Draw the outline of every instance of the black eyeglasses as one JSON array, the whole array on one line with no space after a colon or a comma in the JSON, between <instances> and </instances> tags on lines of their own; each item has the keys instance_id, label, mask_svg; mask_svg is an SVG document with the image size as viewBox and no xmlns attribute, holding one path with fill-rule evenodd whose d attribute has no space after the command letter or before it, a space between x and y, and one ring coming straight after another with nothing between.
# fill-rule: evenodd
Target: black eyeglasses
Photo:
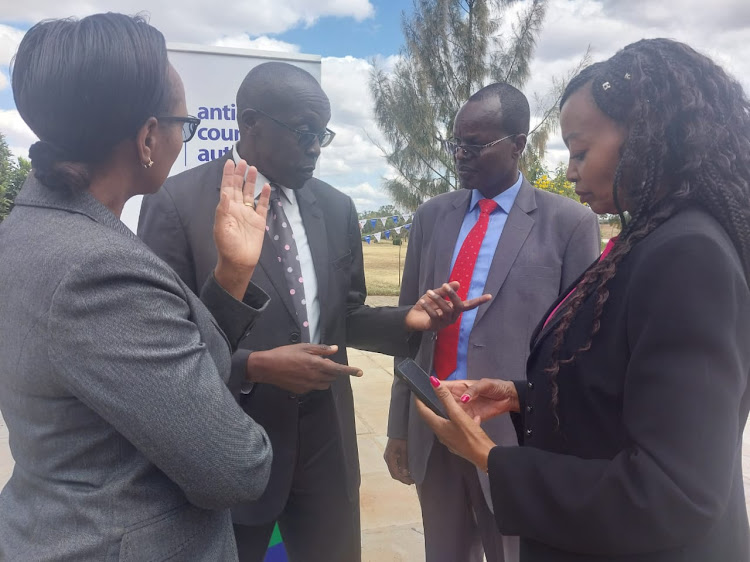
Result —
<instances>
[{"instance_id":1,"label":"black eyeglasses","mask_svg":"<svg viewBox=\"0 0 750 562\"><path fill-rule=\"evenodd\" d=\"M445 149L450 155L455 157L459 149L461 149L465 156L473 158L479 156L482 150L493 146L507 139L517 136L519 134L512 134L483 145L478 145L462 144L456 141L458 139L443 140L443 145Z\"/></svg>"},{"instance_id":2,"label":"black eyeglasses","mask_svg":"<svg viewBox=\"0 0 750 562\"><path fill-rule=\"evenodd\" d=\"M182 139L185 144L192 139L196 132L202 120L193 116L161 116L156 118L157 120L167 122L177 122L182 123Z\"/></svg>"},{"instance_id":3,"label":"black eyeglasses","mask_svg":"<svg viewBox=\"0 0 750 562\"><path fill-rule=\"evenodd\" d=\"M336 133L326 127L325 132L317 133L306 131L302 131L294 128L283 122L260 110L254 109L252 110L263 115L280 126L296 134L298 138L298 142L301 147L306 148L312 145L315 141L317 139L321 148L325 147L331 144L336 134Z\"/></svg>"}]
</instances>

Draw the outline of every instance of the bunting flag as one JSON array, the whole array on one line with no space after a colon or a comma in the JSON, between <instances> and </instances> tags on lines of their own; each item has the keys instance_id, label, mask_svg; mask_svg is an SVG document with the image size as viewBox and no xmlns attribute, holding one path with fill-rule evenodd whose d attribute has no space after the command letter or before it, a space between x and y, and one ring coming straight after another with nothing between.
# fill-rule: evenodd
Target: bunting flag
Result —
<instances>
[{"instance_id":1,"label":"bunting flag","mask_svg":"<svg viewBox=\"0 0 750 562\"><path fill-rule=\"evenodd\" d=\"M386 224L387 218L380 218L380 220L382 224L382 226L385 226Z\"/></svg>"},{"instance_id":2,"label":"bunting flag","mask_svg":"<svg viewBox=\"0 0 750 562\"><path fill-rule=\"evenodd\" d=\"M379 242L383 239L387 240L391 240L391 234L393 233L397 235L401 234L402 229L407 232L404 232L404 236L409 231L412 225L411 223L385 230L380 232L367 234L362 236L362 240L370 245L373 240Z\"/></svg>"},{"instance_id":3,"label":"bunting flag","mask_svg":"<svg viewBox=\"0 0 750 562\"><path fill-rule=\"evenodd\" d=\"M358 220L360 229L364 229L363 228L367 221L366 219L362 220Z\"/></svg>"},{"instance_id":4,"label":"bunting flag","mask_svg":"<svg viewBox=\"0 0 750 562\"><path fill-rule=\"evenodd\" d=\"M392 216L391 219L393 220L394 224L398 224L399 220L399 218L396 214L395 216Z\"/></svg>"},{"instance_id":5,"label":"bunting flag","mask_svg":"<svg viewBox=\"0 0 750 562\"><path fill-rule=\"evenodd\" d=\"M376 226L377 222L378 219L377 219L373 218L375 219L370 219L370 223L373 228Z\"/></svg>"}]
</instances>

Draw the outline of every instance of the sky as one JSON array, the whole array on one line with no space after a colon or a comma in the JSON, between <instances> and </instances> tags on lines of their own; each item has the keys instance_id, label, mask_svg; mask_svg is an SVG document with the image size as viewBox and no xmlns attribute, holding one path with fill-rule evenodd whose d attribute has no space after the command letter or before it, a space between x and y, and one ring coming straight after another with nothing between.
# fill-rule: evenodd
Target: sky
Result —
<instances>
[{"instance_id":1,"label":"sky","mask_svg":"<svg viewBox=\"0 0 750 562\"><path fill-rule=\"evenodd\" d=\"M322 85L332 103L332 117L329 127L337 133L334 143L322 151L317 176L353 197L359 211L375 210L391 201L380 183L393 172L372 140L383 142L374 119L367 79L374 63L391 69L402 48L401 18L412 11L412 0L258 0L221 5L195 0L181 0L179 10L174 3L133 0L91 1L27 0L20 2L4 2L0 10L0 129L15 155L25 157L35 138L15 109L10 88L9 64L26 29L41 19L85 15L105 11L149 14L151 23L163 32L167 41L314 54L322 55ZM549 0L544 28L538 43L526 92L535 111L534 96L548 93L553 78L568 74L589 47L593 61L605 59L625 45L642 38L666 37L683 41L715 59L750 90L750 0L664 0ZM567 160L567 152L557 132L548 143L547 163L551 166ZM531 1L520 0L508 14L511 19Z\"/></svg>"}]
</instances>

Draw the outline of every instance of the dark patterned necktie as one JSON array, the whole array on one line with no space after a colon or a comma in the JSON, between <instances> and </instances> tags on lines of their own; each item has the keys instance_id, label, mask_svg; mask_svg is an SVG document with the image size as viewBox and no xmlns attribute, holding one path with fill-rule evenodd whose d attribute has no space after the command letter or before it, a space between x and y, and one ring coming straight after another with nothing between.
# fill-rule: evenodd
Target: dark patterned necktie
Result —
<instances>
[{"instance_id":1,"label":"dark patterned necktie","mask_svg":"<svg viewBox=\"0 0 750 562\"><path fill-rule=\"evenodd\" d=\"M277 253L276 258L282 265L285 276L287 288L291 297L301 331L301 342L310 343L310 335L304 288L304 281L301 271L300 258L298 253L291 226L283 209L281 198L281 190L278 185L272 184L273 189L271 193L270 204L267 219L267 230Z\"/></svg>"}]
</instances>

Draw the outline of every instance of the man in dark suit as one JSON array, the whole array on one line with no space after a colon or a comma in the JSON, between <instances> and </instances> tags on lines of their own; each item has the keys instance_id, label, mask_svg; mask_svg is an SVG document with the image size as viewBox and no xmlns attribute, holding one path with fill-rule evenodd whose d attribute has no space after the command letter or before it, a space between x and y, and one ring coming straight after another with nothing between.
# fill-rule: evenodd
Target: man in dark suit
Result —
<instances>
[{"instance_id":1,"label":"man in dark suit","mask_svg":"<svg viewBox=\"0 0 750 562\"><path fill-rule=\"evenodd\" d=\"M199 288L216 265L217 256L211 233L219 191L215 188L227 158L243 159L258 168L258 187L270 181L272 190L266 240L252 281L272 297L267 309L233 357L233 368L245 371L254 385L243 389L239 404L268 432L273 448L273 463L269 485L260 500L240 506L233 511L240 561L262 561L276 520L279 524L286 548L292 560L357 561L360 557L359 501L359 471L353 403L349 376L361 374L361 370L347 366L346 345L394 355L409 354L410 331L439 328L420 306L371 308L364 305L366 294L360 231L352 199L312 176L321 148L330 142L335 134L326 128L330 117L329 100L311 74L285 63L266 63L251 70L237 93L240 142L225 157L170 178L158 193L144 199L138 231L140 237L194 289Z\"/></svg>"},{"instance_id":2,"label":"man in dark suit","mask_svg":"<svg viewBox=\"0 0 750 562\"><path fill-rule=\"evenodd\" d=\"M424 333L415 359L425 370L443 379L457 380L524 376L531 333L549 304L599 256L599 233L596 215L575 201L533 188L519 171L519 159L526 145L530 116L528 101L520 91L506 84L492 84L473 95L456 115L452 140L445 145L454 157L462 189L437 196L420 206L415 216L406 261L400 299L402 305L414 304L426 288L461 277L468 292L460 295L465 298L484 293L493 294L492 301L463 316L460 321L437 334ZM500 536L495 525L486 475L439 443L417 413L406 385L394 378L385 458L392 476L405 484L416 483L422 509L427 562L482 561L483 550L488 562L518 562L518 539ZM512 422L505 415L482 425L497 444L518 445Z\"/></svg>"}]
</instances>

